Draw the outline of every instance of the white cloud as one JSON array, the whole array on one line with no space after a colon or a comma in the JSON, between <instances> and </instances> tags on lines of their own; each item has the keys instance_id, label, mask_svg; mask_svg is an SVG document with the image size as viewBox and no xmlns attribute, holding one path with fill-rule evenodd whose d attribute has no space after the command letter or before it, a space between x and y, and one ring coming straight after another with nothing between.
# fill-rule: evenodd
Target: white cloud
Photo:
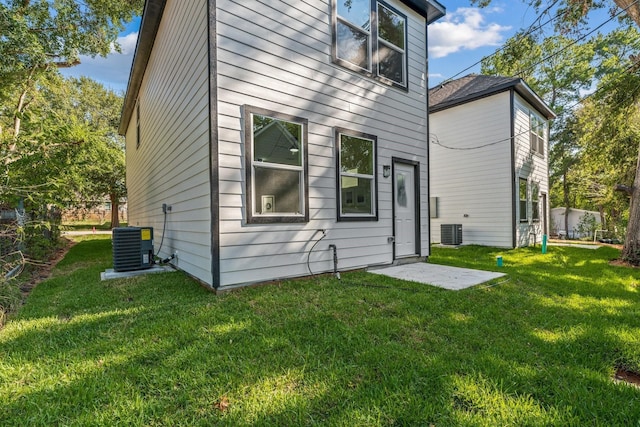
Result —
<instances>
[{"instance_id":1,"label":"white cloud","mask_svg":"<svg viewBox=\"0 0 640 427\"><path fill-rule=\"evenodd\" d=\"M444 19L429 26L429 58L440 58L462 50L471 50L487 46L500 46L503 41L503 33L510 30L511 26L505 26L495 23L486 23L485 17L479 8L458 8L455 12L446 15ZM486 13L499 12L499 9L486 10Z\"/></svg>"},{"instance_id":2,"label":"white cloud","mask_svg":"<svg viewBox=\"0 0 640 427\"><path fill-rule=\"evenodd\" d=\"M116 52L114 48L106 58L98 56L94 57L84 56L80 57L80 64L76 66L60 70L64 76L71 77L87 76L103 84L107 87L114 90L125 92L137 41L138 33L134 32L118 38L117 41L120 46L121 53Z\"/></svg>"}]
</instances>

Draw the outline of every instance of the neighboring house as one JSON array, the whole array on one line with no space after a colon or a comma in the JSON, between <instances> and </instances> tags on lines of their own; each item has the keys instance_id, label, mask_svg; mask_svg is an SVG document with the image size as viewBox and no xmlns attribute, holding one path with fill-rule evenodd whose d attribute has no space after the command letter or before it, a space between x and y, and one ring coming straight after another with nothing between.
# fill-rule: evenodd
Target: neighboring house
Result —
<instances>
[{"instance_id":1,"label":"neighboring house","mask_svg":"<svg viewBox=\"0 0 640 427\"><path fill-rule=\"evenodd\" d=\"M429 256L427 68L427 25L445 14L444 7L434 0L319 0L299 2L269 0L258 2L222 0L147 0L119 129L126 138L129 225L154 226L155 242L163 241L160 257L176 254L174 265L219 291L252 283L333 271L335 247L340 269L352 269ZM163 203L168 205L164 227Z\"/></svg>"},{"instance_id":2,"label":"neighboring house","mask_svg":"<svg viewBox=\"0 0 640 427\"><path fill-rule=\"evenodd\" d=\"M548 121L556 116L549 108L521 79L478 75L469 75L433 88L429 90L430 104L430 157L431 237L434 243L442 242L441 224L462 224L462 243L514 248L530 245L541 241L542 235L548 233Z\"/></svg>"},{"instance_id":3,"label":"neighboring house","mask_svg":"<svg viewBox=\"0 0 640 427\"><path fill-rule=\"evenodd\" d=\"M600 212L571 208L567 217L565 207L557 207L551 209L551 234L561 237L576 238L584 238L586 237L593 238L595 230L601 230L604 228L601 224L601 217Z\"/></svg>"}]
</instances>

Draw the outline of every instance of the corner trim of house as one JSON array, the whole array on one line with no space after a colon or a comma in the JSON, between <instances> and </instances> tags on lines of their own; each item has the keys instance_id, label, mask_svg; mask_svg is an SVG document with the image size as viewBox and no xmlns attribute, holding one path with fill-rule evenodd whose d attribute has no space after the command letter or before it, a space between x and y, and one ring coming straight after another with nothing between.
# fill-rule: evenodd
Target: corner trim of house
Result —
<instances>
[{"instance_id":1,"label":"corner trim of house","mask_svg":"<svg viewBox=\"0 0 640 427\"><path fill-rule=\"evenodd\" d=\"M220 202L219 185L218 113L217 96L218 79L217 78L217 50L216 39L217 29L216 0L208 0L207 4L208 20L208 53L209 105L209 145L210 167L210 178L211 234L211 263L212 285L215 290L219 288L221 279L220 270L220 232L219 209Z\"/></svg>"},{"instance_id":2,"label":"corner trim of house","mask_svg":"<svg viewBox=\"0 0 640 427\"><path fill-rule=\"evenodd\" d=\"M425 74L427 81L425 91L426 113L426 160L425 171L427 178L426 194L427 212L430 212L431 174L430 143L430 116L428 80L429 72L428 42L429 40L428 22L425 29ZM423 254L428 258L431 254L431 218L429 214L426 225L428 241L427 248L427 253ZM420 240L420 252L422 255L422 243Z\"/></svg>"},{"instance_id":3,"label":"corner trim of house","mask_svg":"<svg viewBox=\"0 0 640 427\"><path fill-rule=\"evenodd\" d=\"M515 151L515 90L513 87L510 92L510 134L511 142L510 146L511 150L511 172L512 182L511 180L512 190L511 196L512 202L512 248L517 248L517 232L518 224L516 218L516 196L517 198L516 177L515 160L516 156Z\"/></svg>"}]
</instances>

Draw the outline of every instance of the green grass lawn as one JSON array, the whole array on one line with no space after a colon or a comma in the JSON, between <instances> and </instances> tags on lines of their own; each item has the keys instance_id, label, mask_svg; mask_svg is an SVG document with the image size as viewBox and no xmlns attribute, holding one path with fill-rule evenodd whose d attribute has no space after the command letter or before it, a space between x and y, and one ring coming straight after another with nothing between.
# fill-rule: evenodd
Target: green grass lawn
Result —
<instances>
[{"instance_id":1,"label":"green grass lawn","mask_svg":"<svg viewBox=\"0 0 640 427\"><path fill-rule=\"evenodd\" d=\"M99 281L99 273L111 266L110 241L92 237L77 244L55 270L54 277L38 286L21 309L0 332L0 425L34 425L243 425L286 426L309 425L370 426L386 425L457 426L640 426L640 389L611 380L616 368L640 369L640 271L608 264L619 253L610 247L593 250L551 246L547 255L534 248L510 251L487 248L435 249L430 262L504 271L508 277L462 291L452 291L384 278L363 272L342 273L342 282L330 277L284 282L216 296L179 272L106 282ZM504 267L496 267L495 256L503 255Z\"/></svg>"}]
</instances>

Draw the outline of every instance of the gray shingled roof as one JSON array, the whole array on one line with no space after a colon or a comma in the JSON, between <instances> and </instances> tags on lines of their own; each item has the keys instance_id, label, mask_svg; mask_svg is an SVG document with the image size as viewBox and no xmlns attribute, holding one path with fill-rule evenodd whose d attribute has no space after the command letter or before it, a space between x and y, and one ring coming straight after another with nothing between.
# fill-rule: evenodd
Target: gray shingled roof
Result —
<instances>
[{"instance_id":1,"label":"gray shingled roof","mask_svg":"<svg viewBox=\"0 0 640 427\"><path fill-rule=\"evenodd\" d=\"M443 83L429 90L429 104L430 112L436 112L508 90L514 90L522 96L542 114L548 119L554 118L555 114L551 110L544 102L521 78L513 77L505 77L471 74L461 78Z\"/></svg>"}]
</instances>

